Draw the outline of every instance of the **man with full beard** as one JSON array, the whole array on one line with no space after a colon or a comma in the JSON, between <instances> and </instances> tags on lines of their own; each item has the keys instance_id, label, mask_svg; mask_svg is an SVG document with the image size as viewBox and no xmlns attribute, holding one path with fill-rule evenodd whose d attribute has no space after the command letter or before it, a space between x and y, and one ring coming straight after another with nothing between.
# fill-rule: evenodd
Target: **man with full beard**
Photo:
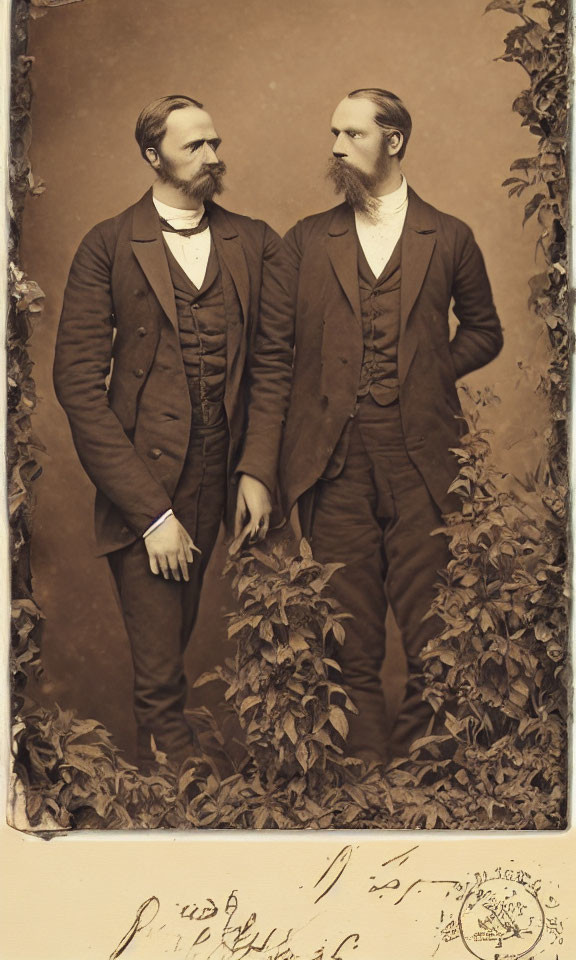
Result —
<instances>
[{"instance_id":1,"label":"man with full beard","mask_svg":"<svg viewBox=\"0 0 576 960\"><path fill-rule=\"evenodd\" d=\"M82 242L71 267L58 334L54 372L57 395L68 416L77 453L96 490L96 533L100 554L107 555L114 577L132 650L138 760L147 766L160 750L176 765L194 752L194 735L184 715L187 689L182 657L196 618L203 576L223 517L252 542L266 535L275 480L282 422L291 369L291 350L281 335L275 295L280 239L265 223L225 211L211 199L221 192L225 167L216 154L221 143L210 116L198 101L174 94L154 101L140 113L135 134L142 155L157 176L151 189L132 207L93 228Z\"/></svg>"},{"instance_id":2,"label":"man with full beard","mask_svg":"<svg viewBox=\"0 0 576 960\"><path fill-rule=\"evenodd\" d=\"M493 360L502 346L502 334L482 256L469 227L425 202L407 185L400 168L411 130L410 114L397 96L378 87L352 91L337 107L331 122L335 140L329 175L345 203L299 222L285 237L286 262L283 289L295 318L295 359L293 383L281 457L280 476L286 512L298 501L301 524L317 560L345 564L330 580L332 593L352 618L346 621L346 637L339 655L344 685L359 712L350 719L349 753L377 761L406 752L412 742L427 731L432 712L423 699L420 652L439 625L428 614L439 573L449 559L445 537L430 534L459 503L448 490L458 470L452 449L464 429L455 383L459 378ZM390 738L380 674L385 652L385 624L389 603L400 630L408 665L408 689ZM452 300L459 327L450 340L448 316Z\"/></svg>"}]
</instances>

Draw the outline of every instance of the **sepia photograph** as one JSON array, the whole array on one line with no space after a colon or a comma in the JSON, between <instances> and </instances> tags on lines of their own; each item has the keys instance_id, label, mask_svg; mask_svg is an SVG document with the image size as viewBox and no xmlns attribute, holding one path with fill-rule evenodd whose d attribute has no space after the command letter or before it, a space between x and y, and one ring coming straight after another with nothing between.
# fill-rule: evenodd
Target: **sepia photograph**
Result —
<instances>
[{"instance_id":1,"label":"sepia photograph","mask_svg":"<svg viewBox=\"0 0 576 960\"><path fill-rule=\"evenodd\" d=\"M11 13L9 308L7 339L7 479L11 545L10 746L8 825L49 838L75 831L565 831L569 824L568 393L569 389L568 160L570 11L567 0L290 0L12 0ZM330 875L349 864L345 846Z\"/></svg>"}]
</instances>

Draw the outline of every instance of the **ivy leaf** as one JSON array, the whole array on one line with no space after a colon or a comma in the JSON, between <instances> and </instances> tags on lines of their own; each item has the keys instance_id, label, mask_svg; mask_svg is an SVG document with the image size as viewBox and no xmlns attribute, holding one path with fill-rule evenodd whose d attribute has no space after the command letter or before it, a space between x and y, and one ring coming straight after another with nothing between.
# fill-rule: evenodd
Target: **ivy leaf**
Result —
<instances>
[{"instance_id":1,"label":"ivy leaf","mask_svg":"<svg viewBox=\"0 0 576 960\"><path fill-rule=\"evenodd\" d=\"M283 727L286 733L293 744L296 744L298 741L298 736L296 728L294 716L291 713L287 713L284 719L283 723Z\"/></svg>"},{"instance_id":2,"label":"ivy leaf","mask_svg":"<svg viewBox=\"0 0 576 960\"><path fill-rule=\"evenodd\" d=\"M230 639L246 626L255 627L263 620L261 614L256 616L243 617L235 620L228 626L228 636Z\"/></svg>"},{"instance_id":3,"label":"ivy leaf","mask_svg":"<svg viewBox=\"0 0 576 960\"><path fill-rule=\"evenodd\" d=\"M196 688L213 681L221 679L221 675L218 671L214 670L215 671L208 671L204 673L193 682L192 686Z\"/></svg>"},{"instance_id":4,"label":"ivy leaf","mask_svg":"<svg viewBox=\"0 0 576 960\"><path fill-rule=\"evenodd\" d=\"M343 710L336 706L331 706L329 713L329 721L337 732L341 735L344 740L348 736L349 725L347 719Z\"/></svg>"},{"instance_id":5,"label":"ivy leaf","mask_svg":"<svg viewBox=\"0 0 576 960\"><path fill-rule=\"evenodd\" d=\"M332 669L336 670L340 673L342 672L342 668L334 659L324 657L323 662L324 664Z\"/></svg>"},{"instance_id":6,"label":"ivy leaf","mask_svg":"<svg viewBox=\"0 0 576 960\"><path fill-rule=\"evenodd\" d=\"M307 745L303 742L300 742L296 750L296 758L304 771L305 773L308 769L309 763L309 758Z\"/></svg>"},{"instance_id":7,"label":"ivy leaf","mask_svg":"<svg viewBox=\"0 0 576 960\"><path fill-rule=\"evenodd\" d=\"M515 170L519 169L526 170L537 167L538 165L538 157L531 157L529 158L521 158L514 161L510 166L510 170Z\"/></svg>"},{"instance_id":8,"label":"ivy leaf","mask_svg":"<svg viewBox=\"0 0 576 960\"><path fill-rule=\"evenodd\" d=\"M524 213L523 225L531 218L538 209L541 203L546 199L544 194L537 192L525 206Z\"/></svg>"},{"instance_id":9,"label":"ivy leaf","mask_svg":"<svg viewBox=\"0 0 576 960\"><path fill-rule=\"evenodd\" d=\"M485 13L490 12L495 10L499 10L521 16L523 12L525 4L525 0L492 0L485 9Z\"/></svg>"},{"instance_id":10,"label":"ivy leaf","mask_svg":"<svg viewBox=\"0 0 576 960\"><path fill-rule=\"evenodd\" d=\"M345 631L341 623L334 621L332 628L332 632L337 643L341 645L344 644L345 638Z\"/></svg>"},{"instance_id":11,"label":"ivy leaf","mask_svg":"<svg viewBox=\"0 0 576 960\"><path fill-rule=\"evenodd\" d=\"M294 631L290 631L289 644L292 650L296 652L310 651L310 646L303 637L302 635Z\"/></svg>"},{"instance_id":12,"label":"ivy leaf","mask_svg":"<svg viewBox=\"0 0 576 960\"><path fill-rule=\"evenodd\" d=\"M313 559L313 554L309 542L305 538L301 538L299 546L299 551L302 558L310 560Z\"/></svg>"},{"instance_id":13,"label":"ivy leaf","mask_svg":"<svg viewBox=\"0 0 576 960\"><path fill-rule=\"evenodd\" d=\"M250 696L245 699L242 702L239 713L241 717L250 709L255 706L261 704L261 697L257 696Z\"/></svg>"}]
</instances>

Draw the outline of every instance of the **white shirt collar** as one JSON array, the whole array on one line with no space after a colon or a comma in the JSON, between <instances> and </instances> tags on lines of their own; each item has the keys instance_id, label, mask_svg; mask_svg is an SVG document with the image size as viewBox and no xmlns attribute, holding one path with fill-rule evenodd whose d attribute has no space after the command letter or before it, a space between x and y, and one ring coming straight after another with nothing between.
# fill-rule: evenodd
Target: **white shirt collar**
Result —
<instances>
[{"instance_id":1,"label":"white shirt collar","mask_svg":"<svg viewBox=\"0 0 576 960\"><path fill-rule=\"evenodd\" d=\"M372 210L365 212L355 211L356 226L364 230L377 231L383 228L387 230L396 226L402 227L406 214L408 203L408 188L406 180L402 174L402 181L400 187L388 194L373 198Z\"/></svg>"},{"instance_id":2,"label":"white shirt collar","mask_svg":"<svg viewBox=\"0 0 576 960\"><path fill-rule=\"evenodd\" d=\"M408 197L408 187L406 179L403 174L401 184L396 190L392 192L376 198L378 206L378 216L388 217L401 212L407 203Z\"/></svg>"},{"instance_id":3,"label":"white shirt collar","mask_svg":"<svg viewBox=\"0 0 576 960\"><path fill-rule=\"evenodd\" d=\"M195 210L175 208L160 201L153 196L153 203L160 216L176 228L193 226L199 223L204 213L204 205L202 204L200 208Z\"/></svg>"}]
</instances>

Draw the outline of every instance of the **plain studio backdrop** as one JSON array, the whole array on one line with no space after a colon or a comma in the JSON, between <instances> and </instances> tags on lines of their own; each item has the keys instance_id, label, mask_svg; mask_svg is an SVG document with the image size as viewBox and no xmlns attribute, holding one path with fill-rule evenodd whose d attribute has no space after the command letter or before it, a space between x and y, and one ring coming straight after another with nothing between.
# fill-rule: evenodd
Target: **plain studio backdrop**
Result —
<instances>
[{"instance_id":1,"label":"plain studio backdrop","mask_svg":"<svg viewBox=\"0 0 576 960\"><path fill-rule=\"evenodd\" d=\"M31 342L39 400L34 420L36 434L45 446L34 521L33 566L35 597L46 618L43 643L45 697L102 721L131 757L133 732L130 653L105 560L96 558L92 529L93 490L76 457L64 413L55 400L51 378L54 344L64 288L72 257L83 235L96 223L121 211L144 194L152 179L133 138L134 123L143 105L162 95L181 92L202 101L214 118L228 170L223 206L266 221L282 234L298 219L337 203L323 173L331 150L330 116L337 102L352 89L374 85L391 89L404 99L415 124L403 168L409 182L424 199L470 224L483 251L506 336L500 358L467 380L472 388L492 387L502 402L482 413L485 425L494 428L493 445L496 465L521 477L538 466L546 423L546 408L533 387L545 360L545 339L527 307L529 277L537 272L534 224L522 228L522 203L508 198L501 185L513 160L534 154L536 142L511 109L527 78L519 66L495 61L516 18L499 12L483 15L483 0L275 0L82 0L52 9L30 25L30 54L35 58L32 161L35 177L46 181L46 192L27 201L22 252L24 268L46 293L45 308ZM224 550L219 548L209 571L199 620L187 658L191 680L225 655L223 614L232 607L230 591L220 574ZM402 664L397 637L390 647L386 682L393 701L400 691Z\"/></svg>"}]
</instances>

